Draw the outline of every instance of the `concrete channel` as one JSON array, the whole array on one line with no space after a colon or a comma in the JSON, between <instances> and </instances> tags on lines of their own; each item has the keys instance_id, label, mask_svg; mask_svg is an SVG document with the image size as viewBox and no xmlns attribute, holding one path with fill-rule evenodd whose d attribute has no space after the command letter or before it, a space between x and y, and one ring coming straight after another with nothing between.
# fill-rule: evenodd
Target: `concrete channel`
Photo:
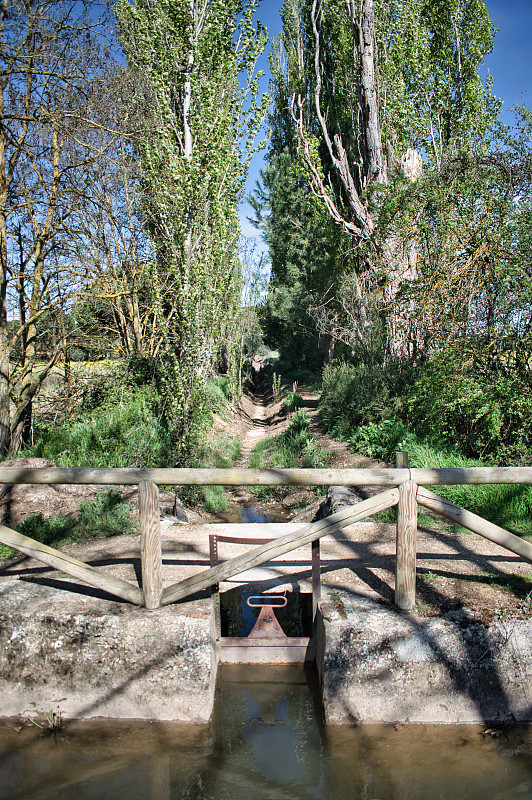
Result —
<instances>
[{"instance_id":1,"label":"concrete channel","mask_svg":"<svg viewBox=\"0 0 532 800\"><path fill-rule=\"evenodd\" d=\"M376 591L353 582L353 545L362 529L356 524L340 539L322 540L322 596L317 604L315 633L303 654L277 642L224 648L211 594L150 612L111 599L93 589L74 586L71 580L27 560L16 563L0 582L0 714L5 717L39 716L46 721L58 713L65 718L143 719L206 723L211 719L218 663L285 663L314 657L321 680L324 715L328 723L349 724L376 722L469 723L532 721L532 622L528 619L500 619L487 626L473 620L465 609L438 617L400 613ZM209 563L208 533L228 531L231 525L170 527L163 534L165 577L168 583L199 571ZM246 592L312 595L309 547L289 554L250 575L237 576L231 588L244 587ZM138 564L132 556L135 537L123 537L124 552L102 567L134 579ZM264 535L264 525L256 527L256 535ZM287 533L286 523L276 526Z\"/></svg>"}]
</instances>

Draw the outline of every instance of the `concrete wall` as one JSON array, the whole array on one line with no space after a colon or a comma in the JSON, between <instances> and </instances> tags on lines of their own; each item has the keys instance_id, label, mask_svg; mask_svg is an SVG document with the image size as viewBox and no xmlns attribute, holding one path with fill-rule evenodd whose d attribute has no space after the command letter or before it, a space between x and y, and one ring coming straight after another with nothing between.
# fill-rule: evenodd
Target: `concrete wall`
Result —
<instances>
[{"instance_id":1,"label":"concrete wall","mask_svg":"<svg viewBox=\"0 0 532 800\"><path fill-rule=\"evenodd\" d=\"M125 603L95 598L89 589L85 598L80 594L24 581L0 583L0 716L43 713L59 710L64 717L79 718L104 717L122 719L153 719L189 722L208 722L212 712L217 663L212 634L212 611L210 599L170 606L150 613Z\"/></svg>"},{"instance_id":2,"label":"concrete wall","mask_svg":"<svg viewBox=\"0 0 532 800\"><path fill-rule=\"evenodd\" d=\"M329 601L320 603L318 626L318 667L321 678L326 722L341 724L368 722L469 723L532 721L532 621L506 619L486 627L471 619L465 610L450 612L444 617L426 618L399 612L393 607L342 593Z\"/></svg>"}]
</instances>

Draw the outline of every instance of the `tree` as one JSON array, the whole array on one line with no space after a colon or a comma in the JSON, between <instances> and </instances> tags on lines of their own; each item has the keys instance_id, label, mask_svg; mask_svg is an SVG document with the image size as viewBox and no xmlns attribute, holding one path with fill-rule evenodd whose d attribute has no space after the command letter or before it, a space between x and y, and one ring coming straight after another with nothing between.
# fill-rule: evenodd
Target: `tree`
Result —
<instances>
[{"instance_id":1,"label":"tree","mask_svg":"<svg viewBox=\"0 0 532 800\"><path fill-rule=\"evenodd\" d=\"M77 291L79 283L67 245L66 224L89 189L87 166L102 156L114 136L105 113L105 100L112 63L111 53L102 44L100 20L96 19L94 2L89 15L84 3L73 4L57 0L10 0L0 5L0 59L3 65L0 87L0 454L15 450L28 436L31 425L33 399L61 354L61 338L37 370L39 321L46 314L63 316L71 295Z\"/></svg>"},{"instance_id":2,"label":"tree","mask_svg":"<svg viewBox=\"0 0 532 800\"><path fill-rule=\"evenodd\" d=\"M158 342L154 351L158 358L161 389L169 401L170 422L175 434L178 458L186 458L194 432L196 414L201 414L203 385L216 360L227 327L236 319L240 296L240 281L237 255L240 235L236 207L255 135L265 111L256 105L258 85L252 68L267 36L262 26L253 27L254 0L186 0L136 0L132 3L120 2L118 6L122 40L137 92L137 120L145 120L135 139L139 159L145 220L155 249L150 281ZM246 73L248 93L238 87L238 73Z\"/></svg>"},{"instance_id":3,"label":"tree","mask_svg":"<svg viewBox=\"0 0 532 800\"><path fill-rule=\"evenodd\" d=\"M254 224L262 228L264 237L269 249L271 275L266 307L265 326L268 340L296 365L308 368L319 368L331 355L331 338L326 335L321 338L311 311L318 306L332 301L332 291L336 286L337 263L341 256L339 244L329 216L313 202L305 179L292 159L287 148L272 157L266 169L261 172L260 184L251 200L255 213Z\"/></svg>"},{"instance_id":4,"label":"tree","mask_svg":"<svg viewBox=\"0 0 532 800\"><path fill-rule=\"evenodd\" d=\"M409 201L422 171L422 153L426 170L440 170L455 153L485 146L493 103L488 90L484 89L477 70L484 56L492 48L492 25L482 0L393 0L286 0L283 10L283 43L286 55L285 84L291 95L292 115L309 184L334 221L349 235L357 252L355 266L360 331L370 328L372 297L385 310L388 330L386 348L391 355L412 355L419 341L413 306L399 302L401 286L416 279L418 272L418 220L422 209Z\"/></svg>"},{"instance_id":5,"label":"tree","mask_svg":"<svg viewBox=\"0 0 532 800\"><path fill-rule=\"evenodd\" d=\"M154 331L154 316L150 306L149 266L152 256L152 246L143 226L139 184L135 176L135 159L126 135L122 133L107 151L105 160L96 162L89 167L91 192L86 197L79 214L75 214L69 225L76 261L84 271L84 285L81 290L78 306L96 338L109 334L116 340L116 355L129 357L134 354L143 357L153 357L157 341Z\"/></svg>"}]
</instances>

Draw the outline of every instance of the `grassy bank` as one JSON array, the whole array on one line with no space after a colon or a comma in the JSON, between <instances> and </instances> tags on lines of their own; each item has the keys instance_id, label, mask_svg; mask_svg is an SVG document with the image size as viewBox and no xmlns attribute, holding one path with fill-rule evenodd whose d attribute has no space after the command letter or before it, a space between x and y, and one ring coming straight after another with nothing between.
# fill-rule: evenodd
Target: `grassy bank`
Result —
<instances>
[{"instance_id":1,"label":"grassy bank","mask_svg":"<svg viewBox=\"0 0 532 800\"><path fill-rule=\"evenodd\" d=\"M37 457L53 461L59 466L94 467L168 467L176 465L173 434L166 417L166 399L161 397L154 382L147 373L140 374L130 371L124 365L116 367L116 373L98 377L85 388L81 402L69 418L59 423L37 418L34 427L34 446L18 453L19 457ZM230 467L240 455L239 439L215 430L213 423L213 414L225 415L231 398L228 378L218 377L208 381L205 387L201 429L189 454L187 466L200 467ZM188 505L203 506L209 511L218 511L228 506L223 487L183 487L180 491L181 500ZM48 527L53 524L59 530L62 524L57 520L53 523L45 522Z\"/></svg>"},{"instance_id":2,"label":"grassy bank","mask_svg":"<svg viewBox=\"0 0 532 800\"><path fill-rule=\"evenodd\" d=\"M310 430L311 421L305 409L299 408L290 419L286 428L281 434L265 438L257 444L252 453L249 464L250 468L257 469L264 469L272 467L283 468L320 468L327 465L329 458L327 450L318 444L314 435ZM279 487L255 487L254 491L259 497L279 493ZM283 486L282 491L286 492Z\"/></svg>"},{"instance_id":3,"label":"grassy bank","mask_svg":"<svg viewBox=\"0 0 532 800\"><path fill-rule=\"evenodd\" d=\"M130 504L122 501L120 493L115 490L101 492L92 499L81 502L77 513L73 516L55 515L45 518L42 513L31 514L20 522L11 522L10 527L31 538L46 545L55 547L73 543L80 543L90 539L107 537L131 532L138 529L138 525L130 515ZM0 558L9 558L18 556L20 552L0 544Z\"/></svg>"}]
</instances>

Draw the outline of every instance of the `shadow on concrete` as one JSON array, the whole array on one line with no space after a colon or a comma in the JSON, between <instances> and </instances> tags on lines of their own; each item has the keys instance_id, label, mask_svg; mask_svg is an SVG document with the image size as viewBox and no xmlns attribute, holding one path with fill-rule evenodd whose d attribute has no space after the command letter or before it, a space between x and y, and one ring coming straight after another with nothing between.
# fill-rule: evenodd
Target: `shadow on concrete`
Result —
<instances>
[{"instance_id":1,"label":"shadow on concrete","mask_svg":"<svg viewBox=\"0 0 532 800\"><path fill-rule=\"evenodd\" d=\"M436 638L432 635L423 619L400 611L393 606L393 571L395 559L389 556L380 557L372 552L373 545L359 545L355 542L346 543L357 557L351 561L350 567L357 576L386 602L387 612L408 619L412 635L425 645L429 646L438 663L444 666L455 689L472 700L481 719L486 723L493 722L491 709L495 698L498 706L497 720L512 718L512 711L498 671L493 643L482 624L475 625L475 636L471 635L470 625L450 617L446 617L459 637L465 656L460 659L445 651ZM417 596L421 601L445 607L450 601L419 574L416 588ZM476 565L486 568L486 559L480 557L461 544L456 543L455 548L462 558L470 557ZM338 589L352 598L367 602L367 598L347 584L339 584ZM332 659L341 659L344 648L350 648L349 631L331 655ZM389 583L374 573L374 569L385 569L391 578ZM345 714L353 724L360 722L349 708L344 705ZM333 535L343 535L341 529ZM370 559L372 568L365 566Z\"/></svg>"}]
</instances>

